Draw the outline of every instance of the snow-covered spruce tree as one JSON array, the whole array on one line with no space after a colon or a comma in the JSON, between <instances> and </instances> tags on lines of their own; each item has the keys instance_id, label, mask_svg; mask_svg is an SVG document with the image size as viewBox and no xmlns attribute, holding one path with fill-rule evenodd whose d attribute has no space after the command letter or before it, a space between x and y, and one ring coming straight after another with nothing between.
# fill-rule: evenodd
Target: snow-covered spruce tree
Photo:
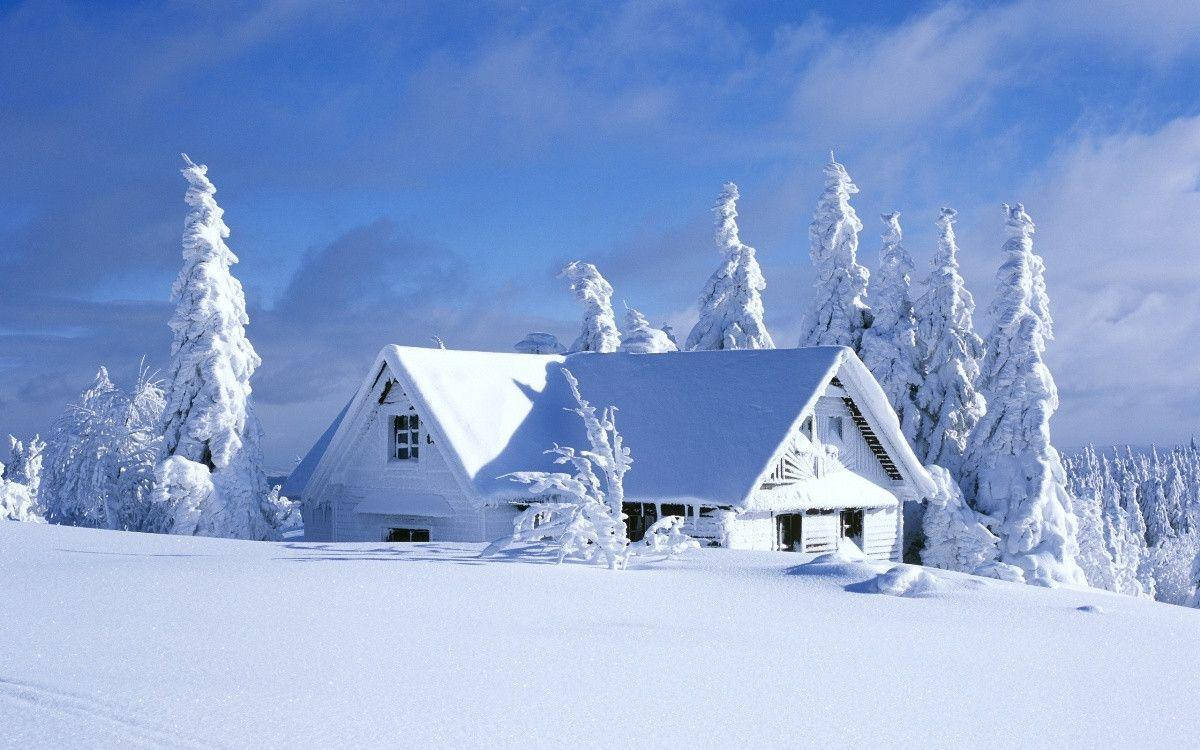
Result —
<instances>
[{"instance_id":1,"label":"snow-covered spruce tree","mask_svg":"<svg viewBox=\"0 0 1200 750\"><path fill-rule=\"evenodd\" d=\"M571 352L615 352L621 344L611 300L614 289L593 264L574 260L563 268L560 275L568 280L572 291L584 306L585 312L581 333L569 350Z\"/></svg>"},{"instance_id":2,"label":"snow-covered spruce tree","mask_svg":"<svg viewBox=\"0 0 1200 750\"><path fill-rule=\"evenodd\" d=\"M630 552L622 506L624 498L623 478L634 461L616 426L616 407L609 406L600 413L581 395L577 379L568 369L562 370L576 405L572 411L581 418L590 448L579 452L575 448L556 445L546 453L556 456L555 464L572 466L574 473L531 471L507 474L508 479L528 485L532 494L547 497L547 502L534 504L516 520L512 539L503 544L526 541L544 542L557 553L560 563L566 556L605 562L612 569L624 569Z\"/></svg>"},{"instance_id":3,"label":"snow-covered spruce tree","mask_svg":"<svg viewBox=\"0 0 1200 750\"><path fill-rule=\"evenodd\" d=\"M1107 456L1102 456L1100 471L1100 487L1105 537L1108 550L1113 561L1114 579L1114 590L1120 593L1136 596L1146 595L1138 578L1138 571L1143 552L1144 539L1133 531L1127 512L1121 507L1121 489L1114 477Z\"/></svg>"},{"instance_id":4,"label":"snow-covered spruce tree","mask_svg":"<svg viewBox=\"0 0 1200 750\"><path fill-rule=\"evenodd\" d=\"M544 332L531 332L523 339L514 345L515 351L530 354L562 354L566 351L553 334Z\"/></svg>"},{"instance_id":5,"label":"snow-covered spruce tree","mask_svg":"<svg viewBox=\"0 0 1200 750\"><path fill-rule=\"evenodd\" d=\"M1190 607L1200 608L1200 552L1198 552L1192 563L1191 574L1192 597L1189 603Z\"/></svg>"},{"instance_id":6,"label":"snow-covered spruce tree","mask_svg":"<svg viewBox=\"0 0 1200 750\"><path fill-rule=\"evenodd\" d=\"M1093 447L1088 445L1074 463L1078 464L1073 470L1067 471L1069 491L1074 501L1073 505L1078 525L1077 536L1079 547L1078 563L1092 587L1113 591L1117 590L1115 563L1110 549L1102 513L1103 491L1099 460ZM1064 469L1068 462L1064 461Z\"/></svg>"},{"instance_id":7,"label":"snow-covered spruce tree","mask_svg":"<svg viewBox=\"0 0 1200 750\"><path fill-rule=\"evenodd\" d=\"M938 489L933 497L929 498L922 522L925 544L921 552L921 563L927 566L956 571L991 575L998 564L998 540L987 528L982 518L966 504L960 489L947 470L939 466L929 464L926 468ZM997 576L1007 578L1021 576L1019 572L1015 576Z\"/></svg>"},{"instance_id":8,"label":"snow-covered spruce tree","mask_svg":"<svg viewBox=\"0 0 1200 750\"><path fill-rule=\"evenodd\" d=\"M925 291L915 305L922 362L919 369L923 376L915 398L921 411L918 436L913 446L919 457L927 463L944 466L961 485L963 479L962 460L971 432L985 412L986 404L978 390L979 363L983 356L983 342L974 330L973 318L975 303L959 272L958 251L954 230L956 211L943 207L938 220L939 238L930 276L925 282Z\"/></svg>"},{"instance_id":9,"label":"snow-covered spruce tree","mask_svg":"<svg viewBox=\"0 0 1200 750\"><path fill-rule=\"evenodd\" d=\"M731 182L725 184L714 206L716 247L721 256L721 263L707 281L699 300L699 318L686 340L683 349L690 350L747 349L773 349L774 343L764 323L764 310L761 296L766 283L756 258L756 250L740 241L736 203L740 196L737 186Z\"/></svg>"},{"instance_id":10,"label":"snow-covered spruce tree","mask_svg":"<svg viewBox=\"0 0 1200 750\"><path fill-rule=\"evenodd\" d=\"M677 351L677 347L669 338L664 331L653 327L639 311L633 308L627 308L622 335L622 342L619 350L623 352L640 353L660 353Z\"/></svg>"},{"instance_id":11,"label":"snow-covered spruce tree","mask_svg":"<svg viewBox=\"0 0 1200 750\"><path fill-rule=\"evenodd\" d=\"M174 337L166 381L162 431L163 439L157 491L160 500L179 510L170 526L171 533L265 540L276 539L281 521L261 466L260 425L252 407L250 378L261 361L244 333L248 320L242 286L229 270L238 259L224 241L230 234L214 196L216 189L207 176L207 166L195 164L185 156L186 167L181 171L189 185L185 198L189 208L182 244L184 264L171 290L176 307L170 323ZM189 461L197 467L176 465Z\"/></svg>"},{"instance_id":12,"label":"snow-covered spruce tree","mask_svg":"<svg viewBox=\"0 0 1200 750\"><path fill-rule=\"evenodd\" d=\"M991 307L993 322L983 368L983 390L989 409L971 436L966 463L969 478L966 490L976 509L996 519L993 530L1001 539L1001 561L1023 569L1027 583L1046 585L1087 583L1077 561L1076 522L1060 456L1051 443L1049 422L1058 405L1057 387L1041 356L1053 332L1044 295L1043 263L1033 251L1034 224L1020 203L1014 207L1004 206L1008 238L1003 248L1006 257L997 275L999 285Z\"/></svg>"},{"instance_id":13,"label":"snow-covered spruce tree","mask_svg":"<svg viewBox=\"0 0 1200 750\"><path fill-rule=\"evenodd\" d=\"M917 327L910 287L910 278L913 268L912 260L901 244L902 235L898 212L881 215L884 225L879 271L872 279L870 289L873 318L872 326L863 333L861 349L862 360L876 378L896 412L904 435L911 443L917 440L921 413L916 402L916 392L922 381L919 369L922 357L918 348Z\"/></svg>"},{"instance_id":14,"label":"snow-covered spruce tree","mask_svg":"<svg viewBox=\"0 0 1200 750\"><path fill-rule=\"evenodd\" d=\"M9 436L10 448L10 460L1 474L4 479L21 484L26 487L36 504L39 490L46 443L36 433L28 442L24 442L11 435Z\"/></svg>"},{"instance_id":15,"label":"snow-covered spruce tree","mask_svg":"<svg viewBox=\"0 0 1200 750\"><path fill-rule=\"evenodd\" d=\"M811 258L814 272L814 288L804 320L799 346L839 345L852 347L859 352L863 333L871 324L871 312L866 302L869 271L857 262L858 236L863 226L850 203L850 197L859 191L842 165L838 163L831 151L829 163L824 168L825 188L818 201L814 217L809 229Z\"/></svg>"}]
</instances>

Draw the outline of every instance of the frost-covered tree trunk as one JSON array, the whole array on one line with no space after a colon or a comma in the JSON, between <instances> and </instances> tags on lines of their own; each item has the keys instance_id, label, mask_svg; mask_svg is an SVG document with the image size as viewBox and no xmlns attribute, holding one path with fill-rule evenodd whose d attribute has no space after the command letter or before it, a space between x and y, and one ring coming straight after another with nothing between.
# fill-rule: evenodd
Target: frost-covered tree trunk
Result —
<instances>
[{"instance_id":1,"label":"frost-covered tree trunk","mask_svg":"<svg viewBox=\"0 0 1200 750\"><path fill-rule=\"evenodd\" d=\"M912 260L901 244L902 235L898 212L882 215L885 227L882 237L883 245L880 256L880 269L872 280L870 290L874 319L871 327L863 333L861 349L862 360L875 377L897 413L902 431L911 444L919 435L920 413L915 396L922 380L919 370L922 358L918 346L917 327L910 287L910 278L913 268Z\"/></svg>"},{"instance_id":2,"label":"frost-covered tree trunk","mask_svg":"<svg viewBox=\"0 0 1200 750\"><path fill-rule=\"evenodd\" d=\"M974 330L973 318L975 303L959 272L958 251L954 230L956 211L944 207L938 219L939 239L931 273L925 283L925 291L916 304L922 362L919 369L924 376L915 396L921 414L918 435L913 448L926 463L944 466L961 485L964 477L962 462L971 432L985 413L986 403L978 389L980 360L983 356L983 342Z\"/></svg>"},{"instance_id":3,"label":"frost-covered tree trunk","mask_svg":"<svg viewBox=\"0 0 1200 750\"><path fill-rule=\"evenodd\" d=\"M624 329L622 333L622 343L619 350L623 352L638 353L661 353L677 351L677 347L671 340L664 331L653 327L639 311L633 308L627 308Z\"/></svg>"},{"instance_id":4,"label":"frost-covered tree trunk","mask_svg":"<svg viewBox=\"0 0 1200 750\"><path fill-rule=\"evenodd\" d=\"M1023 569L1027 582L1044 586L1087 583L1077 563L1076 522L1060 456L1051 443L1049 422L1058 405L1057 388L1041 357L1053 332L1045 297L1044 264L1033 252L1034 224L1020 203L1013 207L1005 206L1007 239L1004 248L1005 260L998 274L998 289L991 308L994 320L983 368L983 390L989 409L973 433L968 450L968 493L976 509L997 519L993 530L1001 539L1001 560Z\"/></svg>"},{"instance_id":5,"label":"frost-covered tree trunk","mask_svg":"<svg viewBox=\"0 0 1200 750\"><path fill-rule=\"evenodd\" d=\"M166 379L159 486L160 499L195 512L177 514L172 533L264 540L278 538L278 520L269 499L271 494L261 465L260 426L252 408L250 379L261 361L244 333L248 320L242 286L229 270L238 259L224 241L230 234L214 196L216 189L207 176L207 166L194 164L185 154L186 167L181 171L189 185L185 198L189 208L182 245L184 264L172 288L172 298L176 305L170 324L174 337ZM169 459L193 462L201 469L164 466ZM184 478L198 482L194 487L183 482Z\"/></svg>"},{"instance_id":6,"label":"frost-covered tree trunk","mask_svg":"<svg viewBox=\"0 0 1200 750\"><path fill-rule=\"evenodd\" d=\"M684 350L744 349L772 349L775 345L764 323L764 310L761 294L765 289L766 283L756 258L756 250L740 241L736 205L740 195L736 185L731 182L725 184L713 208L716 223L715 240L722 262L707 281L699 300L699 318L685 342Z\"/></svg>"},{"instance_id":7,"label":"frost-covered tree trunk","mask_svg":"<svg viewBox=\"0 0 1200 750\"><path fill-rule=\"evenodd\" d=\"M825 188L818 201L814 217L809 229L811 258L814 272L813 292L804 318L799 346L837 345L850 347L859 352L863 333L871 324L871 312L866 302L869 271L857 262L858 236L863 226L850 203L850 197L859 191L844 168L831 153L829 162L824 169Z\"/></svg>"},{"instance_id":8,"label":"frost-covered tree trunk","mask_svg":"<svg viewBox=\"0 0 1200 750\"><path fill-rule=\"evenodd\" d=\"M572 291L584 306L585 312L581 333L568 351L573 352L615 352L621 344L611 300L614 289L593 264L574 260L562 269L560 275L568 280Z\"/></svg>"}]
</instances>

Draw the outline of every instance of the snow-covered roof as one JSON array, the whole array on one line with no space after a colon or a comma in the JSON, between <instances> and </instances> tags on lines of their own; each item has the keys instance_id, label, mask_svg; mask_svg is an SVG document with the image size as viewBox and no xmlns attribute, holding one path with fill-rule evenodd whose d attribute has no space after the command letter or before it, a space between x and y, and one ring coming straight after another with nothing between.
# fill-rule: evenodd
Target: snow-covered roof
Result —
<instances>
[{"instance_id":1,"label":"snow-covered roof","mask_svg":"<svg viewBox=\"0 0 1200 750\"><path fill-rule=\"evenodd\" d=\"M898 424L877 384L851 350L837 346L799 349L706 351L657 354L583 353L564 356L477 352L390 346L383 349L349 410L368 397L384 365L392 372L432 433L438 447L481 497L495 499L523 495L523 487L500 476L515 471L556 469L544 451L554 444L586 446L585 434L577 416L565 410L573 405L562 370L565 366L578 378L582 395L597 407L617 406L617 424L633 454L634 464L624 481L629 500L678 499L718 505L742 505L760 483L782 443L815 402L834 374L850 380L877 430L894 445L899 437L896 461L921 490L928 478L899 433ZM350 427L343 413L298 469L326 471L322 456ZM309 482L304 478L287 483L294 491Z\"/></svg>"}]
</instances>

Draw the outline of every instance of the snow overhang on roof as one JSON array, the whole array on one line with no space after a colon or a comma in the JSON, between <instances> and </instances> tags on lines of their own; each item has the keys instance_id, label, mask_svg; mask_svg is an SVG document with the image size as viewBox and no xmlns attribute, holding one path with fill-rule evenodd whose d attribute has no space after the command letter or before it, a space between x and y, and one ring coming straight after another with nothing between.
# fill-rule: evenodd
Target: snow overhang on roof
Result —
<instances>
[{"instance_id":1,"label":"snow overhang on roof","mask_svg":"<svg viewBox=\"0 0 1200 750\"><path fill-rule=\"evenodd\" d=\"M723 506L744 506L758 487L784 440L813 405L832 377L849 373L850 386L890 443L907 476L919 473L932 486L899 432L899 424L873 378L851 350L841 347L630 354L528 355L385 346L353 401L300 466L316 466L314 477L328 471L324 459L310 460L315 452L330 454L329 446L348 439L345 414L359 414L383 367L389 369L434 435L435 442L459 476L482 500L494 502L528 495L525 487L499 477L512 471L560 470L544 452L555 443L583 448L587 441L578 417L566 410L574 405L561 370L568 367L579 380L581 392L595 407L617 406L616 422L635 461L625 480L626 497L632 501L671 500Z\"/></svg>"},{"instance_id":2,"label":"snow overhang on roof","mask_svg":"<svg viewBox=\"0 0 1200 750\"><path fill-rule=\"evenodd\" d=\"M843 469L822 477L807 479L792 483L755 491L747 504L747 510L758 510L778 512L823 509L858 508L880 508L898 505L898 499L894 494L851 471Z\"/></svg>"}]
</instances>

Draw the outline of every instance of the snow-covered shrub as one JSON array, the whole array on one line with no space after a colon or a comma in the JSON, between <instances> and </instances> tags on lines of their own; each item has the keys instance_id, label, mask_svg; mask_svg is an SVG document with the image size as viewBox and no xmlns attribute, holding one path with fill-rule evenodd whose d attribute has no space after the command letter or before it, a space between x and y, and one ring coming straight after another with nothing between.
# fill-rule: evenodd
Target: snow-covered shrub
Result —
<instances>
[{"instance_id":1,"label":"snow-covered shrub","mask_svg":"<svg viewBox=\"0 0 1200 750\"><path fill-rule=\"evenodd\" d=\"M916 401L922 413L914 449L923 462L945 467L958 482L963 481L962 460L972 431L985 412L986 404L979 391L980 365L984 352L982 339L975 333L973 319L975 303L959 272L958 251L953 225L957 214L953 209L943 208L938 219L939 238L931 272L924 284L925 290L915 305L921 356L920 372L924 374L916 393Z\"/></svg>"},{"instance_id":2,"label":"snow-covered shrub","mask_svg":"<svg viewBox=\"0 0 1200 750\"><path fill-rule=\"evenodd\" d=\"M556 456L555 464L572 466L574 473L533 471L511 473L506 476L513 481L528 485L531 494L546 497L549 502L534 504L515 521L512 542L529 541L543 542L558 552L560 561L566 557L602 561L613 569L623 569L629 556L629 545L622 507L624 497L623 478L634 461L616 426L616 407L610 406L600 413L581 395L577 379L568 369L562 370L576 405L572 411L580 417L587 435L589 449L578 451L574 448L556 445L546 453Z\"/></svg>"},{"instance_id":3,"label":"snow-covered shrub","mask_svg":"<svg viewBox=\"0 0 1200 750\"><path fill-rule=\"evenodd\" d=\"M713 209L716 222L715 237L717 249L721 256L721 264L706 282L699 301L699 318L685 342L684 350L741 349L771 349L775 346L764 322L764 310L761 295L766 286L754 249L740 241L736 205L740 196L737 185L726 183Z\"/></svg>"},{"instance_id":4,"label":"snow-covered shrub","mask_svg":"<svg viewBox=\"0 0 1200 750\"><path fill-rule=\"evenodd\" d=\"M0 521L7 520L44 523L44 519L41 514L28 487L21 483L3 478L5 465L0 462Z\"/></svg>"},{"instance_id":5,"label":"snow-covered shrub","mask_svg":"<svg viewBox=\"0 0 1200 750\"><path fill-rule=\"evenodd\" d=\"M1051 443L1049 422L1058 405L1058 391L1042 356L1053 335L1042 259L1033 252L1034 225L1022 205L1004 206L1008 238L1003 248L1006 257L998 273L998 289L992 304L993 322L983 366L983 390L989 409L972 434L965 465L968 480L964 488L977 510L996 519L992 529L1000 538L1001 561L1023 568L1027 582L1039 585L1087 584L1077 561L1076 520L1064 470L1058 453Z\"/></svg>"},{"instance_id":6,"label":"snow-covered shrub","mask_svg":"<svg viewBox=\"0 0 1200 750\"><path fill-rule=\"evenodd\" d=\"M895 410L903 433L910 443L917 439L921 412L916 404L916 392L922 381L919 369L922 357L918 348L917 327L911 295L910 284L913 262L901 243L902 233L897 212L881 215L885 225L883 232L879 271L871 278L870 297L874 317L871 327L862 334L861 355L863 362L873 374Z\"/></svg>"},{"instance_id":7,"label":"snow-covered shrub","mask_svg":"<svg viewBox=\"0 0 1200 750\"><path fill-rule=\"evenodd\" d=\"M824 168L825 188L818 201L814 216L809 228L810 252L814 270L814 289L803 322L799 346L841 345L859 350L863 333L871 324L871 312L866 302L869 271L857 262L858 236L863 226L850 203L850 197L859 191L844 168L830 153L830 162Z\"/></svg>"},{"instance_id":8,"label":"snow-covered shrub","mask_svg":"<svg viewBox=\"0 0 1200 750\"><path fill-rule=\"evenodd\" d=\"M176 307L169 324L174 335L165 391L166 404L161 427L163 461L178 457L196 465L185 469L179 463L159 468L159 476L172 480L159 488L158 497L172 506L170 532L175 533L265 540L276 539L281 522L261 465L261 428L252 406L250 378L261 361L244 332L248 319L242 286L229 270L238 259L223 240L230 235L205 166L195 164L185 156L186 167L181 171L189 185L185 198L189 207L182 244L184 264L171 291ZM211 474L210 482L200 481L198 466Z\"/></svg>"},{"instance_id":9,"label":"snow-covered shrub","mask_svg":"<svg viewBox=\"0 0 1200 750\"><path fill-rule=\"evenodd\" d=\"M627 308L626 313L620 351L635 353L660 353L677 351L677 346L667 335L665 331L653 327L639 311L633 308Z\"/></svg>"},{"instance_id":10,"label":"snow-covered shrub","mask_svg":"<svg viewBox=\"0 0 1200 750\"><path fill-rule=\"evenodd\" d=\"M138 378L129 392L112 383L105 368L101 367L94 381L54 424L46 452L39 495L51 523L137 531L162 531L163 509L153 499L154 472L160 441L157 430L163 406L163 395L159 385L145 368L139 370Z\"/></svg>"},{"instance_id":11,"label":"snow-covered shrub","mask_svg":"<svg viewBox=\"0 0 1200 750\"><path fill-rule=\"evenodd\" d=\"M938 491L928 499L923 519L925 546L921 553L922 565L962 572L984 574L981 570L994 564L999 559L998 540L988 529L984 519L967 505L957 484L945 468L933 464L926 467Z\"/></svg>"},{"instance_id":12,"label":"snow-covered shrub","mask_svg":"<svg viewBox=\"0 0 1200 750\"><path fill-rule=\"evenodd\" d=\"M572 291L584 306L585 313L581 332L569 351L574 352L615 352L621 344L611 300L614 289L593 264L574 260L563 268L559 275L568 280Z\"/></svg>"},{"instance_id":13,"label":"snow-covered shrub","mask_svg":"<svg viewBox=\"0 0 1200 750\"><path fill-rule=\"evenodd\" d=\"M647 529L642 541L633 548L635 554L652 554L663 555L668 557L680 555L690 550L700 548L700 542L684 533L685 518L681 516L666 516L659 519Z\"/></svg>"},{"instance_id":14,"label":"snow-covered shrub","mask_svg":"<svg viewBox=\"0 0 1200 750\"><path fill-rule=\"evenodd\" d=\"M25 486L36 503L39 489L44 458L45 441L36 434L25 443L14 436L9 435L10 449L10 461L0 474L5 479Z\"/></svg>"},{"instance_id":15,"label":"snow-covered shrub","mask_svg":"<svg viewBox=\"0 0 1200 750\"><path fill-rule=\"evenodd\" d=\"M565 349L553 334L545 332L530 332L524 339L514 345L515 351L528 354L565 354Z\"/></svg>"}]
</instances>

